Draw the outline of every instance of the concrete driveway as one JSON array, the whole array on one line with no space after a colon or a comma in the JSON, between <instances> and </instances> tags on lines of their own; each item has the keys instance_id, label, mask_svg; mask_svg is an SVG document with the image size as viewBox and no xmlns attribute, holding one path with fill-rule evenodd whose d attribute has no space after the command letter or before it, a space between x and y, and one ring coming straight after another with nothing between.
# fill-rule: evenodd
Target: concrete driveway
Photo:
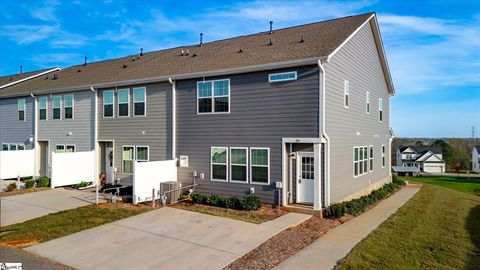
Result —
<instances>
[{"instance_id":1,"label":"concrete driveway","mask_svg":"<svg viewBox=\"0 0 480 270\"><path fill-rule=\"evenodd\" d=\"M259 225L167 207L87 230L41 244L26 248L26 250L80 270L87 269L220 269L259 245L263 242L284 229L302 222L311 216L300 214L290 213L279 218Z\"/></svg>"},{"instance_id":2,"label":"concrete driveway","mask_svg":"<svg viewBox=\"0 0 480 270\"><path fill-rule=\"evenodd\" d=\"M86 191L69 190L61 188L42 191L4 197L0 197L0 206L1 210L0 223L1 226L5 226L21 222L32 219L52 213L75 208L95 203L95 193Z\"/></svg>"}]
</instances>

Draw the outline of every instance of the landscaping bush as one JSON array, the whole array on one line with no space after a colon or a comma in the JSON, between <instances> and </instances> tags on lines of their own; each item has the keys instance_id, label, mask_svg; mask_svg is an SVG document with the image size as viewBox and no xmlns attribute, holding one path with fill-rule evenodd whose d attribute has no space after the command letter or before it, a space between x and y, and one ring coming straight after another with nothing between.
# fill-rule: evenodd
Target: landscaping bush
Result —
<instances>
[{"instance_id":1,"label":"landscaping bush","mask_svg":"<svg viewBox=\"0 0 480 270\"><path fill-rule=\"evenodd\" d=\"M24 181L25 187L25 189L33 188L35 184L35 180L31 179L27 180Z\"/></svg>"},{"instance_id":2,"label":"landscaping bush","mask_svg":"<svg viewBox=\"0 0 480 270\"><path fill-rule=\"evenodd\" d=\"M395 174L393 174L392 177L392 182L395 183L400 186L404 186L405 185L405 181L401 179Z\"/></svg>"},{"instance_id":3,"label":"landscaping bush","mask_svg":"<svg viewBox=\"0 0 480 270\"><path fill-rule=\"evenodd\" d=\"M10 183L7 187L7 191L10 192L16 189L17 189L17 185L14 181L13 183Z\"/></svg>"},{"instance_id":4,"label":"landscaping bush","mask_svg":"<svg viewBox=\"0 0 480 270\"><path fill-rule=\"evenodd\" d=\"M83 188L88 186L88 182L84 181L83 181L79 183L74 185L73 187L76 189L78 189Z\"/></svg>"},{"instance_id":5,"label":"landscaping bush","mask_svg":"<svg viewBox=\"0 0 480 270\"><path fill-rule=\"evenodd\" d=\"M202 194L193 194L191 197L193 203L198 204L206 204L207 202L208 197Z\"/></svg>"},{"instance_id":6,"label":"landscaping bush","mask_svg":"<svg viewBox=\"0 0 480 270\"><path fill-rule=\"evenodd\" d=\"M243 197L241 205L242 205L242 210L246 210L251 211L251 210L255 211L261 208L261 201L259 197L255 195L250 194Z\"/></svg>"},{"instance_id":7,"label":"landscaping bush","mask_svg":"<svg viewBox=\"0 0 480 270\"><path fill-rule=\"evenodd\" d=\"M49 187L50 185L50 179L48 177L44 176L40 177L39 176L36 180L36 186L39 187Z\"/></svg>"},{"instance_id":8,"label":"landscaping bush","mask_svg":"<svg viewBox=\"0 0 480 270\"><path fill-rule=\"evenodd\" d=\"M255 195L247 195L240 199L236 197L230 197L226 198L216 195L212 195L208 196L200 194L193 194L191 197L192 203L197 204L204 204L224 208L234 209L241 210L254 211L260 209L261 205L261 201L259 197Z\"/></svg>"}]
</instances>

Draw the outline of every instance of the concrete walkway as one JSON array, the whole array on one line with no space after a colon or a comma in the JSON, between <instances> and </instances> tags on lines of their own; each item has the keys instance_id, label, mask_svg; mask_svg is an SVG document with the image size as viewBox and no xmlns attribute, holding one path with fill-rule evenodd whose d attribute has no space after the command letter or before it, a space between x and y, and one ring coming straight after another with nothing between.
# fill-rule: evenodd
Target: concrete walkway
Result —
<instances>
[{"instance_id":1,"label":"concrete walkway","mask_svg":"<svg viewBox=\"0 0 480 270\"><path fill-rule=\"evenodd\" d=\"M44 243L26 248L28 251L72 267L79 270L88 269L220 269L252 250L268 239L290 226L294 226L308 219L309 215L289 213L272 221L266 222L260 225L173 208L166 207L80 232Z\"/></svg>"},{"instance_id":2,"label":"concrete walkway","mask_svg":"<svg viewBox=\"0 0 480 270\"><path fill-rule=\"evenodd\" d=\"M330 231L325 235L314 242L314 243L288 259L276 267L275 270L308 269L323 270L331 269L342 259L365 237L393 214L417 192L421 187L414 185L405 187L373 208L357 217L346 222Z\"/></svg>"},{"instance_id":3,"label":"concrete walkway","mask_svg":"<svg viewBox=\"0 0 480 270\"><path fill-rule=\"evenodd\" d=\"M4 197L0 197L0 206L1 210L0 223L1 226L5 226L25 221L46 215L52 213L88 205L95 203L95 193L86 191L69 190L61 188L54 189Z\"/></svg>"}]
</instances>

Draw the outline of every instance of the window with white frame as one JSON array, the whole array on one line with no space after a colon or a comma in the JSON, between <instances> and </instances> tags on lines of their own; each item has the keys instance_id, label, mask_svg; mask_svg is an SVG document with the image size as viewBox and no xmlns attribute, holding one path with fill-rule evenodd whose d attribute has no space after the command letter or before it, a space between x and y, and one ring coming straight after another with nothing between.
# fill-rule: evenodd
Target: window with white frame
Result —
<instances>
[{"instance_id":1,"label":"window with white frame","mask_svg":"<svg viewBox=\"0 0 480 270\"><path fill-rule=\"evenodd\" d=\"M382 122L383 120L383 99L381 98L379 98L379 121Z\"/></svg>"},{"instance_id":2,"label":"window with white frame","mask_svg":"<svg viewBox=\"0 0 480 270\"><path fill-rule=\"evenodd\" d=\"M344 107L347 108L349 107L349 81L345 80L344 83Z\"/></svg>"},{"instance_id":3,"label":"window with white frame","mask_svg":"<svg viewBox=\"0 0 480 270\"><path fill-rule=\"evenodd\" d=\"M368 147L366 146L362 146L360 147L354 147L353 156L354 154L354 176L359 176L364 174L367 173L368 169L367 165L368 163Z\"/></svg>"},{"instance_id":4,"label":"window with white frame","mask_svg":"<svg viewBox=\"0 0 480 270\"><path fill-rule=\"evenodd\" d=\"M369 114L370 112L370 93L368 90L366 93L366 113Z\"/></svg>"},{"instance_id":5,"label":"window with white frame","mask_svg":"<svg viewBox=\"0 0 480 270\"><path fill-rule=\"evenodd\" d=\"M250 148L250 175L251 183L258 184L269 184L269 166L270 162L269 157L269 148Z\"/></svg>"},{"instance_id":6,"label":"window with white frame","mask_svg":"<svg viewBox=\"0 0 480 270\"><path fill-rule=\"evenodd\" d=\"M3 143L2 146L2 151L9 151L9 144Z\"/></svg>"},{"instance_id":7,"label":"window with white frame","mask_svg":"<svg viewBox=\"0 0 480 270\"><path fill-rule=\"evenodd\" d=\"M64 96L64 119L73 119L74 115L74 96L70 94Z\"/></svg>"},{"instance_id":8,"label":"window with white frame","mask_svg":"<svg viewBox=\"0 0 480 270\"><path fill-rule=\"evenodd\" d=\"M248 150L247 148L239 147L230 147L230 181L235 182L240 182L247 183L248 179L247 175L248 153L247 155Z\"/></svg>"},{"instance_id":9,"label":"window with white frame","mask_svg":"<svg viewBox=\"0 0 480 270\"><path fill-rule=\"evenodd\" d=\"M56 145L56 147L55 152L58 153L65 153L65 145Z\"/></svg>"},{"instance_id":10,"label":"window with white frame","mask_svg":"<svg viewBox=\"0 0 480 270\"><path fill-rule=\"evenodd\" d=\"M227 175L228 155L228 148L226 147L212 147L211 150L211 179L215 181L227 181L228 177Z\"/></svg>"},{"instance_id":11,"label":"window with white frame","mask_svg":"<svg viewBox=\"0 0 480 270\"><path fill-rule=\"evenodd\" d=\"M17 150L25 150L25 145L23 144L17 144Z\"/></svg>"},{"instance_id":12,"label":"window with white frame","mask_svg":"<svg viewBox=\"0 0 480 270\"><path fill-rule=\"evenodd\" d=\"M270 74L269 75L268 80L269 78L269 82L276 82L285 81L296 80L297 78L297 72L295 71L291 72L287 72Z\"/></svg>"},{"instance_id":13,"label":"window with white frame","mask_svg":"<svg viewBox=\"0 0 480 270\"><path fill-rule=\"evenodd\" d=\"M25 121L25 114L26 100L24 99L18 99L18 120L21 121Z\"/></svg>"},{"instance_id":14,"label":"window with white frame","mask_svg":"<svg viewBox=\"0 0 480 270\"><path fill-rule=\"evenodd\" d=\"M58 120L61 119L61 96L53 96L52 99L52 111L53 109L52 117L54 120Z\"/></svg>"},{"instance_id":15,"label":"window with white frame","mask_svg":"<svg viewBox=\"0 0 480 270\"><path fill-rule=\"evenodd\" d=\"M47 118L47 107L48 105L47 96L42 96L38 98L39 112L39 120L46 120Z\"/></svg>"},{"instance_id":16,"label":"window with white frame","mask_svg":"<svg viewBox=\"0 0 480 270\"><path fill-rule=\"evenodd\" d=\"M374 165L374 148L375 147L371 146L369 148L369 171L373 171Z\"/></svg>"},{"instance_id":17,"label":"window with white frame","mask_svg":"<svg viewBox=\"0 0 480 270\"><path fill-rule=\"evenodd\" d=\"M65 147L65 151L66 153L70 153L75 152L75 145L66 145Z\"/></svg>"},{"instance_id":18,"label":"window with white frame","mask_svg":"<svg viewBox=\"0 0 480 270\"><path fill-rule=\"evenodd\" d=\"M17 145L15 144L9 144L9 150L12 151L16 151L17 149Z\"/></svg>"},{"instance_id":19,"label":"window with white frame","mask_svg":"<svg viewBox=\"0 0 480 270\"><path fill-rule=\"evenodd\" d=\"M382 167L385 167L386 165L386 160L385 149L385 145L382 145Z\"/></svg>"},{"instance_id":20,"label":"window with white frame","mask_svg":"<svg viewBox=\"0 0 480 270\"><path fill-rule=\"evenodd\" d=\"M121 117L128 117L129 115L129 99L130 93L129 95L130 90L128 89L119 89L118 92L118 116Z\"/></svg>"},{"instance_id":21,"label":"window with white frame","mask_svg":"<svg viewBox=\"0 0 480 270\"><path fill-rule=\"evenodd\" d=\"M146 114L146 89L145 87L142 87L138 88L133 88L133 110L134 108L133 115L136 116L145 116Z\"/></svg>"},{"instance_id":22,"label":"window with white frame","mask_svg":"<svg viewBox=\"0 0 480 270\"><path fill-rule=\"evenodd\" d=\"M224 79L225 80L205 81L197 82L197 114L214 113L228 113L230 109L230 80Z\"/></svg>"},{"instance_id":23,"label":"window with white frame","mask_svg":"<svg viewBox=\"0 0 480 270\"><path fill-rule=\"evenodd\" d=\"M103 92L103 117L106 118L110 118L114 117L114 91L112 90L107 90Z\"/></svg>"},{"instance_id":24,"label":"window with white frame","mask_svg":"<svg viewBox=\"0 0 480 270\"><path fill-rule=\"evenodd\" d=\"M136 160L139 162L148 162L149 160L149 147L147 146L136 146Z\"/></svg>"},{"instance_id":25,"label":"window with white frame","mask_svg":"<svg viewBox=\"0 0 480 270\"><path fill-rule=\"evenodd\" d=\"M122 153L122 163L123 173L126 174L132 174L133 172L133 164L135 156L134 157L135 147L133 146L123 146Z\"/></svg>"}]
</instances>

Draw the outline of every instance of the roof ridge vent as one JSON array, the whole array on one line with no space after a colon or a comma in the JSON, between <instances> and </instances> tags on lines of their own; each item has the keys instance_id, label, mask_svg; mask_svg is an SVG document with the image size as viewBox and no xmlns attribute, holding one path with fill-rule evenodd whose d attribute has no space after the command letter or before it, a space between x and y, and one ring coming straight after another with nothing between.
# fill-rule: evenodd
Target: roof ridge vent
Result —
<instances>
[{"instance_id":1,"label":"roof ridge vent","mask_svg":"<svg viewBox=\"0 0 480 270\"><path fill-rule=\"evenodd\" d=\"M236 52L238 53L242 53L243 51L241 47L240 47L238 51Z\"/></svg>"},{"instance_id":2,"label":"roof ridge vent","mask_svg":"<svg viewBox=\"0 0 480 270\"><path fill-rule=\"evenodd\" d=\"M127 64L123 64L122 68L127 68L129 66Z\"/></svg>"},{"instance_id":3,"label":"roof ridge vent","mask_svg":"<svg viewBox=\"0 0 480 270\"><path fill-rule=\"evenodd\" d=\"M273 45L271 37L268 44L268 46L269 46Z\"/></svg>"},{"instance_id":4,"label":"roof ridge vent","mask_svg":"<svg viewBox=\"0 0 480 270\"><path fill-rule=\"evenodd\" d=\"M304 37L305 36L301 35L301 39L300 39L299 43L303 43L304 41Z\"/></svg>"}]
</instances>

